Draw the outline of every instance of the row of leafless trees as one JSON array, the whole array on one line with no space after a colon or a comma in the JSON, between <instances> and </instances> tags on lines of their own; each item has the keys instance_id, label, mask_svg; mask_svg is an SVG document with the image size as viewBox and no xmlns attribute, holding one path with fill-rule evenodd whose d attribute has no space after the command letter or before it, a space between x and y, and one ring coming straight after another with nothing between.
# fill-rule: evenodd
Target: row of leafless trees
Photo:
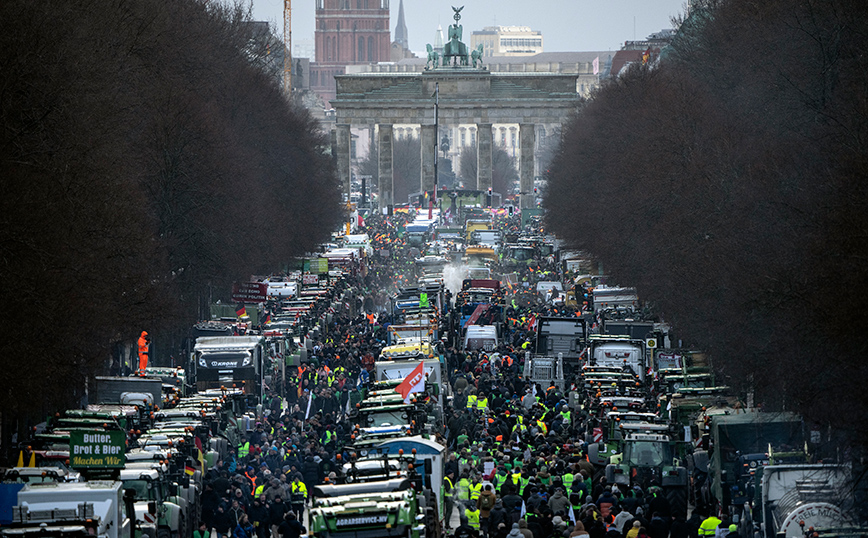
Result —
<instances>
[{"instance_id":1,"label":"row of leafless trees","mask_svg":"<svg viewBox=\"0 0 868 538\"><path fill-rule=\"evenodd\" d=\"M549 225L555 232L600 257L618 281L637 286L691 344L710 350L726 381L739 389L753 388L764 405L803 412L811 420L848 431L865 442L868 437L868 402L864 385L868 375L868 283L864 266L868 257L868 69L868 4L858 0L783 0L757 3L746 0L705 0L694 4L676 39L654 67L638 67L604 85L569 125L554 163L545 200Z\"/></svg>"},{"instance_id":2,"label":"row of leafless trees","mask_svg":"<svg viewBox=\"0 0 868 538\"><path fill-rule=\"evenodd\" d=\"M135 340L142 328L154 332L188 326L198 318L209 298L227 297L233 280L244 280L254 273L271 272L324 239L340 220L340 192L333 166L315 122L303 111L288 104L275 79L263 71L273 44L253 33L248 8L198 0L51 0L36 2L8 0L0 3L0 177L3 183L0 217L0 295L6 299L0 325L0 352L6 384L0 395L4 424L33 410L53 410L80 395L86 377L105 368L112 342Z\"/></svg>"}]
</instances>

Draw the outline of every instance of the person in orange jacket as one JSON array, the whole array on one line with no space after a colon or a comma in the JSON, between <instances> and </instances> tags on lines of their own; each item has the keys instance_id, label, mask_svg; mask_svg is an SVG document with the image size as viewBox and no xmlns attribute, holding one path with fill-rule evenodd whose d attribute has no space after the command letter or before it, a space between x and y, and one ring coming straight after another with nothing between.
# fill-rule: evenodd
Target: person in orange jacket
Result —
<instances>
[{"instance_id":1,"label":"person in orange jacket","mask_svg":"<svg viewBox=\"0 0 868 538\"><path fill-rule=\"evenodd\" d=\"M138 350L139 366L139 370L142 371L146 369L148 364L149 352L150 337L146 331L142 331L141 335L138 340Z\"/></svg>"}]
</instances>

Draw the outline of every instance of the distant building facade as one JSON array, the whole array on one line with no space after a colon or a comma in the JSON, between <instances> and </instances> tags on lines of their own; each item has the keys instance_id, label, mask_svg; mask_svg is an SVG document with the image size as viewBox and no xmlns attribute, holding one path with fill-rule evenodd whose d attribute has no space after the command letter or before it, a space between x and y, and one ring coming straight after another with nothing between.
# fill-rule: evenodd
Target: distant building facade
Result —
<instances>
[{"instance_id":1,"label":"distant building facade","mask_svg":"<svg viewBox=\"0 0 868 538\"><path fill-rule=\"evenodd\" d=\"M525 26L489 26L480 31L472 32L470 45L473 50L482 43L484 57L517 57L532 56L543 52L543 38L542 33Z\"/></svg>"},{"instance_id":2,"label":"distant building facade","mask_svg":"<svg viewBox=\"0 0 868 538\"><path fill-rule=\"evenodd\" d=\"M344 74L347 66L391 61L390 17L389 0L316 0L315 44L315 61L310 66L310 87L326 101L334 98L336 90L334 76Z\"/></svg>"}]
</instances>

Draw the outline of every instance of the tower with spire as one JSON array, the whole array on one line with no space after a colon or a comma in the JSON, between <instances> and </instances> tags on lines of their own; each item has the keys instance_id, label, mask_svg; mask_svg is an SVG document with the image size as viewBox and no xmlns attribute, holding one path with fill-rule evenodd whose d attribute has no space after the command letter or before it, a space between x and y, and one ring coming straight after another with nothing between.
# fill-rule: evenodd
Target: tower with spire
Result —
<instances>
[{"instance_id":1,"label":"tower with spire","mask_svg":"<svg viewBox=\"0 0 868 538\"><path fill-rule=\"evenodd\" d=\"M401 46L404 50L409 50L408 31L405 22L403 0L400 0L398 16L394 37L394 42Z\"/></svg>"},{"instance_id":2,"label":"tower with spire","mask_svg":"<svg viewBox=\"0 0 868 538\"><path fill-rule=\"evenodd\" d=\"M444 49L444 37L442 29L442 26L438 24L433 45L434 50L441 54Z\"/></svg>"}]
</instances>

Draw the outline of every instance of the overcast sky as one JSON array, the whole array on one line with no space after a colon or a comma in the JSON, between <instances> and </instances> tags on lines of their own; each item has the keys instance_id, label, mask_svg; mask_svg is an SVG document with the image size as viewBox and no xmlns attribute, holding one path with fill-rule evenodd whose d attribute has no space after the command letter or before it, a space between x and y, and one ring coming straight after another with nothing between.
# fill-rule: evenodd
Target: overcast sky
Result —
<instances>
[{"instance_id":1,"label":"overcast sky","mask_svg":"<svg viewBox=\"0 0 868 538\"><path fill-rule=\"evenodd\" d=\"M461 23L464 27L464 41L469 43L471 32L486 26L503 25L527 26L542 33L546 52L619 50L625 40L642 40L653 32L672 27L670 20L672 16L683 12L685 0L456 0L404 0L405 16L411 51L425 51L425 44L433 42L438 23L445 30L452 21L452 6L463 6ZM292 31L294 46L304 43L312 48L315 20L315 0L292 0ZM283 32L283 0L252 0L255 19L275 22L279 35ZM391 20L390 27L393 38L398 12L399 0L391 0Z\"/></svg>"}]
</instances>

